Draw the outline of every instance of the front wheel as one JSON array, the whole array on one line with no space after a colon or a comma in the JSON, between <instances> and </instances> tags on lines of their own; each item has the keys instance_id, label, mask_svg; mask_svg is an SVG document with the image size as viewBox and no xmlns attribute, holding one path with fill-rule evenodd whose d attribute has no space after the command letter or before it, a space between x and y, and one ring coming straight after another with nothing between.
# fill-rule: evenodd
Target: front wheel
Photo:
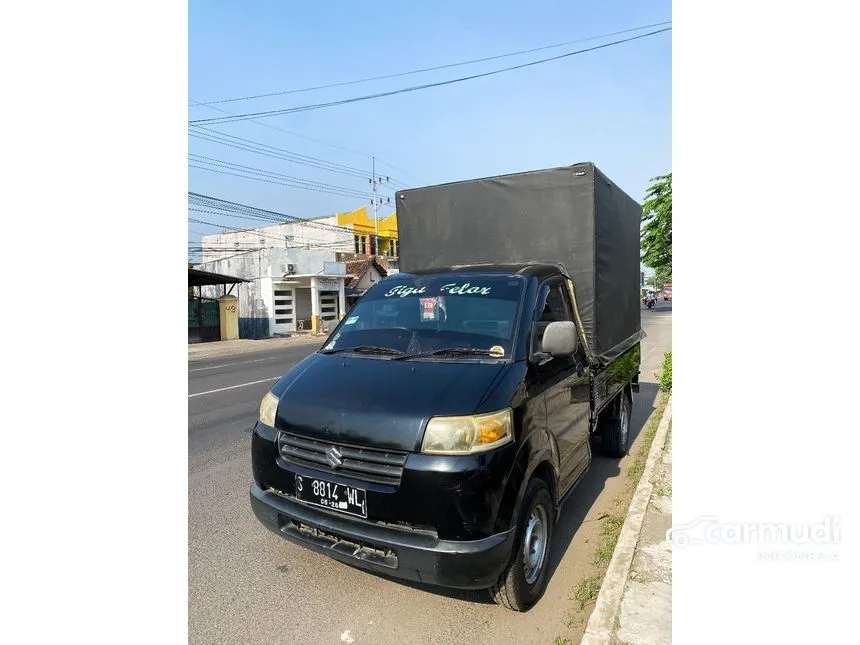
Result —
<instances>
[{"instance_id":1,"label":"front wheel","mask_svg":"<svg viewBox=\"0 0 860 645\"><path fill-rule=\"evenodd\" d=\"M510 562L498 581L489 591L496 603L515 611L526 611L544 594L548 581L548 570L549 555L555 520L554 507L549 489L543 480L534 477L529 483L520 510L514 547Z\"/></svg>"}]
</instances>

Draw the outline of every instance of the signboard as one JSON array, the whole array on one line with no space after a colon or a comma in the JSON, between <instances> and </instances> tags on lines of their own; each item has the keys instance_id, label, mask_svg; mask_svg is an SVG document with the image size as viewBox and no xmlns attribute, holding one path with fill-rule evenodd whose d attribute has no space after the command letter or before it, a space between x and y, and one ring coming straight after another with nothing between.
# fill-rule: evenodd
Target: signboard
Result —
<instances>
[{"instance_id":1,"label":"signboard","mask_svg":"<svg viewBox=\"0 0 860 645\"><path fill-rule=\"evenodd\" d=\"M320 291L338 291L338 279L327 279L317 278L317 286Z\"/></svg>"}]
</instances>

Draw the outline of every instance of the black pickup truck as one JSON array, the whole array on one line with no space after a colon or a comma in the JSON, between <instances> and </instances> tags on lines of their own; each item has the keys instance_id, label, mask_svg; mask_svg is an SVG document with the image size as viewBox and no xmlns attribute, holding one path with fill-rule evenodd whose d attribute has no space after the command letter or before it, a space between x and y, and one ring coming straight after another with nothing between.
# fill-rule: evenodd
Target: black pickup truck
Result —
<instances>
[{"instance_id":1,"label":"black pickup truck","mask_svg":"<svg viewBox=\"0 0 860 645\"><path fill-rule=\"evenodd\" d=\"M457 588L488 589L498 603L520 612L535 604L547 586L550 544L561 503L588 469L595 446L614 458L627 454L633 390L638 382L641 332L639 298L639 206L590 163L405 191L397 194L402 273L387 277L369 290L327 338L323 346L284 375L264 398L252 440L251 506L261 522L279 536L358 567L406 579Z\"/></svg>"}]
</instances>

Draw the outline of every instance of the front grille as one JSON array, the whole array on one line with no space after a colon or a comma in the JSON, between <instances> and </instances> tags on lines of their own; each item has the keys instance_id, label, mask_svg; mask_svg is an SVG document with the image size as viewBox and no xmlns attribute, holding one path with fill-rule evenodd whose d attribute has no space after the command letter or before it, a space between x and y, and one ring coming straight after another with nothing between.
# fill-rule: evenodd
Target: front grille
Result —
<instances>
[{"instance_id":1,"label":"front grille","mask_svg":"<svg viewBox=\"0 0 860 645\"><path fill-rule=\"evenodd\" d=\"M354 541L303 523L293 520L284 522L281 528L283 532L297 536L304 540L353 558L369 562L392 569L398 569L398 557L391 549L363 542Z\"/></svg>"},{"instance_id":2,"label":"front grille","mask_svg":"<svg viewBox=\"0 0 860 645\"><path fill-rule=\"evenodd\" d=\"M323 441L301 437L279 431L278 438L278 447L281 457L287 462L327 472L341 474L359 480L396 486L400 483L407 455L403 452L345 446ZM336 448L341 464L333 466L331 460L327 459L327 454L332 448Z\"/></svg>"}]
</instances>

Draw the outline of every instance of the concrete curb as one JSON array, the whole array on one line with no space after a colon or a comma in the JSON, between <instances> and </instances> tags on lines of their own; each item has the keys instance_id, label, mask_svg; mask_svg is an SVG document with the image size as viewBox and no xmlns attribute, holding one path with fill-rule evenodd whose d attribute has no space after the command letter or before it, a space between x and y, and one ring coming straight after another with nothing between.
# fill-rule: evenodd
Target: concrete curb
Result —
<instances>
[{"instance_id":1,"label":"concrete curb","mask_svg":"<svg viewBox=\"0 0 860 645\"><path fill-rule=\"evenodd\" d=\"M231 345L219 345L215 343L204 343L189 345L188 359L189 363L200 360L246 354L310 344L322 345L326 338L325 336L293 336L295 337L276 338L256 340L230 341L220 341Z\"/></svg>"},{"instance_id":2,"label":"concrete curb","mask_svg":"<svg viewBox=\"0 0 860 645\"><path fill-rule=\"evenodd\" d=\"M672 413L672 400L670 396L653 440L642 476L629 506L621 532L597 598L595 607L588 622L580 645L610 645L618 616L624 591L640 535L644 518L653 490L651 479L664 448Z\"/></svg>"}]
</instances>

